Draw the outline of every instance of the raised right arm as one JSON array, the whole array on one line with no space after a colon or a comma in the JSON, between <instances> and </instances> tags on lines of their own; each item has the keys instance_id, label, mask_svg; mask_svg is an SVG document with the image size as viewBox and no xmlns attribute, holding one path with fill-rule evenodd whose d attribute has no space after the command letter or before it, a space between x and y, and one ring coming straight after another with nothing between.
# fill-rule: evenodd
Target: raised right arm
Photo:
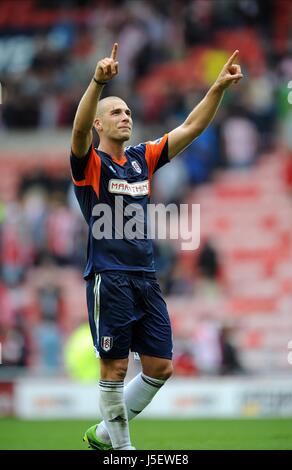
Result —
<instances>
[{"instance_id":1,"label":"raised right arm","mask_svg":"<svg viewBox=\"0 0 292 470\"><path fill-rule=\"evenodd\" d=\"M98 62L95 72L94 77L91 81L78 106L74 121L71 142L71 148L74 155L79 158L84 157L87 153L92 142L92 128L96 115L97 105L104 85L118 73L117 50L119 44L115 43L110 58L106 58Z\"/></svg>"}]
</instances>

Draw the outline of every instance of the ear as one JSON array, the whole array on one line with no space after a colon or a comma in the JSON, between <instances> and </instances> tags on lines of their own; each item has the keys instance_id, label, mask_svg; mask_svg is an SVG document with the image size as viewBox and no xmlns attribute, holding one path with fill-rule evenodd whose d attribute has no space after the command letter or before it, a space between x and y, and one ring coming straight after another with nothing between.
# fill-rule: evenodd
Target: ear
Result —
<instances>
[{"instance_id":1,"label":"ear","mask_svg":"<svg viewBox=\"0 0 292 470\"><path fill-rule=\"evenodd\" d=\"M98 118L97 117L94 121L94 127L96 130L98 132L102 130L102 124L100 119Z\"/></svg>"}]
</instances>

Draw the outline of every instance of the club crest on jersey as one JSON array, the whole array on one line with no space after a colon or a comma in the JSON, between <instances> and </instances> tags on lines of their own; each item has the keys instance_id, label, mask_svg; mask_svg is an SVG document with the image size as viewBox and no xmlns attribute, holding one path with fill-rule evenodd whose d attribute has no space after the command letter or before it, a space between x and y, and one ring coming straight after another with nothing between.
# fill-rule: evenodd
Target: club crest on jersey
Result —
<instances>
[{"instance_id":1,"label":"club crest on jersey","mask_svg":"<svg viewBox=\"0 0 292 470\"><path fill-rule=\"evenodd\" d=\"M106 352L110 351L113 345L113 337L103 336L101 338L101 348Z\"/></svg>"},{"instance_id":2,"label":"club crest on jersey","mask_svg":"<svg viewBox=\"0 0 292 470\"><path fill-rule=\"evenodd\" d=\"M141 174L142 170L139 164L136 160L135 160L131 162L132 166L137 173L140 174Z\"/></svg>"}]
</instances>

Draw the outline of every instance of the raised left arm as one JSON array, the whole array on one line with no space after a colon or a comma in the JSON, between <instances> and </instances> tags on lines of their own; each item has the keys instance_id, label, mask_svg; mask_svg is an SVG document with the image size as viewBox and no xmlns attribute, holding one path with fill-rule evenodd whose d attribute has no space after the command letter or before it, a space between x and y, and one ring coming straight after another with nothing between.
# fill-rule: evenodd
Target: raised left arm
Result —
<instances>
[{"instance_id":1,"label":"raised left arm","mask_svg":"<svg viewBox=\"0 0 292 470\"><path fill-rule=\"evenodd\" d=\"M239 52L237 49L232 55L224 66L217 79L200 103L196 106L186 119L180 126L169 132L168 139L168 147L169 159L171 159L177 155L189 145L190 145L195 138L200 135L213 119L219 106L225 90L229 86L233 83L237 83L243 76L239 65L233 63L237 57Z\"/></svg>"}]
</instances>

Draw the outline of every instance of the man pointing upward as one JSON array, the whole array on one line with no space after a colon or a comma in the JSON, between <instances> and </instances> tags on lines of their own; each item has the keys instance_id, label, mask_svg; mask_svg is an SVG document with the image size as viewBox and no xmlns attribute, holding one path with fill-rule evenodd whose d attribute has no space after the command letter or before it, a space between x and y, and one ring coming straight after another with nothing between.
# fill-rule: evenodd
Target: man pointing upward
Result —
<instances>
[{"instance_id":1,"label":"man pointing upward","mask_svg":"<svg viewBox=\"0 0 292 470\"><path fill-rule=\"evenodd\" d=\"M114 43L110 57L99 60L92 79L79 104L74 121L71 146L71 167L75 193L86 221L89 227L87 257L84 277L87 282L87 300L89 320L94 346L101 363L101 378L99 382L99 404L103 421L87 430L83 438L92 448L100 450L116 449L123 450L133 450L130 438L128 423L147 406L172 373L172 334L167 308L155 276L152 242L147 236L147 206L150 197L151 181L154 172L167 163L189 145L210 123L216 112L226 88L242 78L240 66L236 62L238 51L234 52L222 69L217 79L200 103L194 108L182 124L156 140L124 148L131 135L133 124L131 110L121 98L112 96L100 100L103 87L118 74L118 44ZM116 201L121 201L122 210L126 212L133 203L144 212L144 237L128 237L117 233L114 220L119 216ZM112 236L96 234L96 216L100 206L112 209ZM124 388L124 380L127 375L129 351L139 353L143 370ZM99 145L96 149L92 143L92 130L94 126L99 136Z\"/></svg>"}]
</instances>

